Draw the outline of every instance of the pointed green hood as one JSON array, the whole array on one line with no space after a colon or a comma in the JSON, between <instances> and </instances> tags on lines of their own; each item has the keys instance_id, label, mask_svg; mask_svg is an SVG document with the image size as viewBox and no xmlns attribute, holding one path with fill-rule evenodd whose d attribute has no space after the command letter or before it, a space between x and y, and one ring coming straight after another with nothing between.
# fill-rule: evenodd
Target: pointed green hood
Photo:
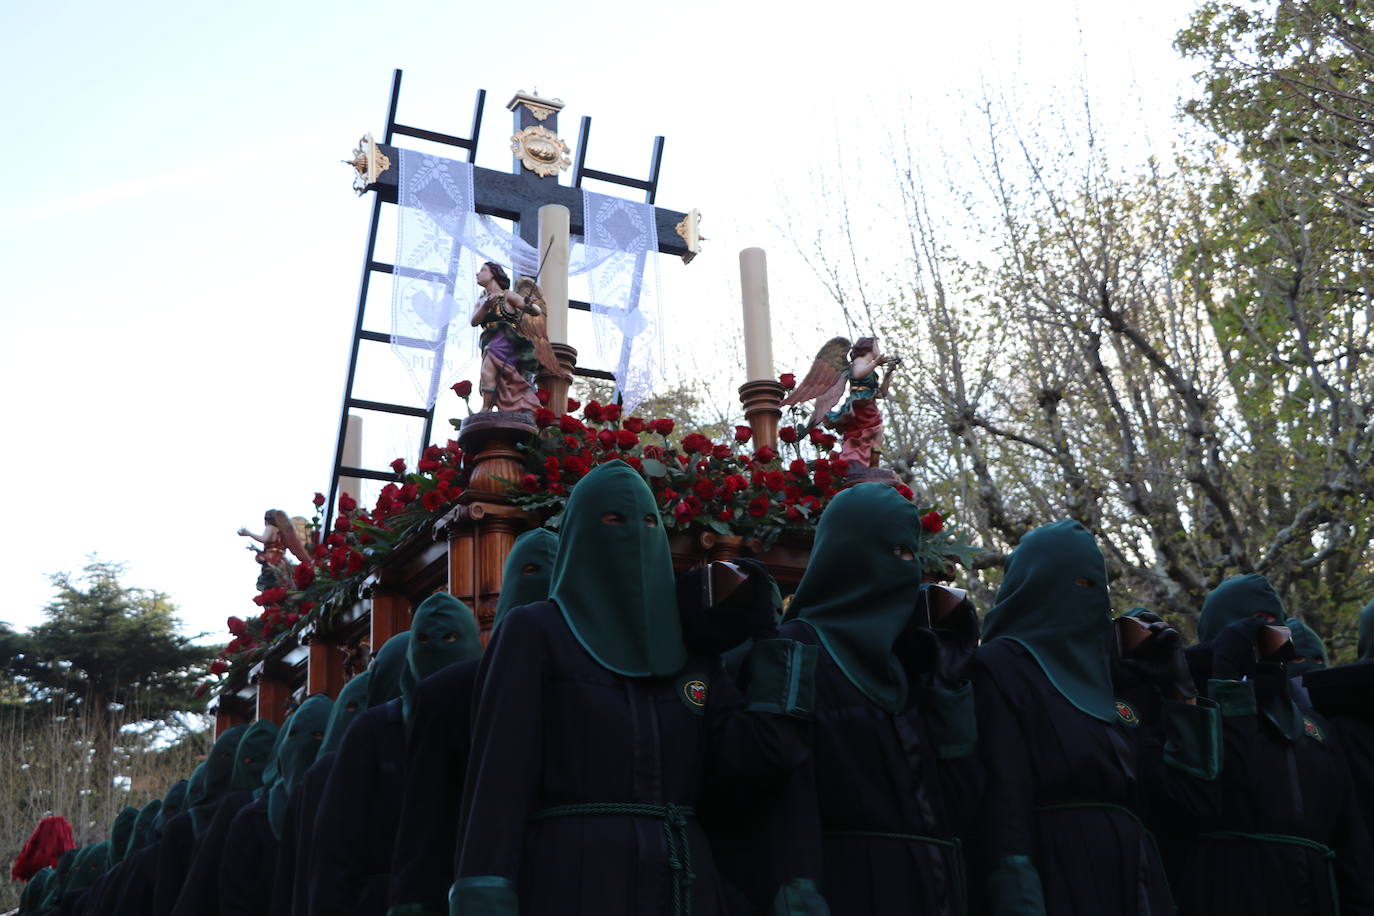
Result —
<instances>
[{"instance_id":1,"label":"pointed green hood","mask_svg":"<svg viewBox=\"0 0 1374 916\"><path fill-rule=\"evenodd\" d=\"M78 891L88 888L106 871L109 865L109 840L82 847L75 860L67 877L66 885L62 894L63 898L69 898Z\"/></svg>"},{"instance_id":2,"label":"pointed green hood","mask_svg":"<svg viewBox=\"0 0 1374 916\"><path fill-rule=\"evenodd\" d=\"M371 671L364 671L350 679L341 690L334 704L319 753L321 755L337 751L348 726L356 716L366 709L371 675Z\"/></svg>"},{"instance_id":3,"label":"pointed green hood","mask_svg":"<svg viewBox=\"0 0 1374 916\"><path fill-rule=\"evenodd\" d=\"M186 800L186 808L192 815L195 835L199 836L208 825L216 807L230 789L238 745L248 730L247 725L236 725L226 730L214 743L202 769L193 775L191 787Z\"/></svg>"},{"instance_id":4,"label":"pointed green hood","mask_svg":"<svg viewBox=\"0 0 1374 916\"><path fill-rule=\"evenodd\" d=\"M119 863L122 859L134 830L134 826L139 814L139 809L129 806L125 806L114 819L111 826L108 853L109 862L111 866Z\"/></svg>"},{"instance_id":5,"label":"pointed green hood","mask_svg":"<svg viewBox=\"0 0 1374 916\"><path fill-rule=\"evenodd\" d=\"M407 664L409 646L411 635L408 630L391 636L376 655L369 669L371 676L368 687L367 706L370 710L400 696L400 678Z\"/></svg>"},{"instance_id":6,"label":"pointed green hood","mask_svg":"<svg viewBox=\"0 0 1374 916\"><path fill-rule=\"evenodd\" d=\"M547 529L539 528L524 533L516 539L504 566L501 591L491 626L493 634L510 609L547 599L558 542L558 536Z\"/></svg>"},{"instance_id":7,"label":"pointed green hood","mask_svg":"<svg viewBox=\"0 0 1374 916\"><path fill-rule=\"evenodd\" d=\"M476 617L464 602L445 592L438 592L425 599L416 610L411 623L406 665L400 677L400 687L403 700L403 713L408 726L411 719L415 691L421 681L451 664L479 657L483 651Z\"/></svg>"},{"instance_id":8,"label":"pointed green hood","mask_svg":"<svg viewBox=\"0 0 1374 916\"><path fill-rule=\"evenodd\" d=\"M44 896L40 902L40 908L44 910L57 906L68 884L73 868L84 847L69 849L60 856Z\"/></svg>"},{"instance_id":9,"label":"pointed green hood","mask_svg":"<svg viewBox=\"0 0 1374 916\"><path fill-rule=\"evenodd\" d=\"M1260 614L1270 615L1274 625L1286 625L1287 615L1280 597L1263 575L1253 573L1228 578L1210 592L1204 600L1198 623L1198 642L1210 645L1229 624ZM1293 743L1302 735L1302 717L1285 682L1283 690L1271 691L1256 697L1259 707L1284 737ZM1286 682L1289 675L1286 665L1276 665L1273 674Z\"/></svg>"},{"instance_id":10,"label":"pointed green hood","mask_svg":"<svg viewBox=\"0 0 1374 916\"><path fill-rule=\"evenodd\" d=\"M189 784L188 780L182 779L173 783L163 797L161 807L156 816L153 825L154 836L160 836L164 825L182 811L187 793Z\"/></svg>"},{"instance_id":11,"label":"pointed green hood","mask_svg":"<svg viewBox=\"0 0 1374 916\"><path fill-rule=\"evenodd\" d=\"M599 465L576 484L565 508L549 592L575 637L596 662L611 672L628 677L667 677L684 668L687 658L676 601L675 581L666 533L650 489L639 474L619 459Z\"/></svg>"},{"instance_id":12,"label":"pointed green hood","mask_svg":"<svg viewBox=\"0 0 1374 916\"><path fill-rule=\"evenodd\" d=\"M278 729L274 723L264 719L258 719L250 725L236 748L235 759L230 791L250 791L259 788L263 782L263 775L268 765L270 755L276 740Z\"/></svg>"},{"instance_id":13,"label":"pointed green hood","mask_svg":"<svg viewBox=\"0 0 1374 916\"><path fill-rule=\"evenodd\" d=\"M324 742L325 731L329 724L336 703L323 694L316 694L307 698L282 728L274 753L274 780L268 789L268 816L274 834L279 840L282 835L290 794L300 782L305 772L314 761Z\"/></svg>"},{"instance_id":14,"label":"pointed green hood","mask_svg":"<svg viewBox=\"0 0 1374 916\"><path fill-rule=\"evenodd\" d=\"M917 605L922 570L918 557L922 529L919 509L886 484L864 482L841 492L830 501L819 519L809 563L789 607L788 615L810 626L847 679L874 703L891 713L902 712L908 701L907 676L893 649ZM914 559L903 559L898 554L905 549Z\"/></svg>"},{"instance_id":15,"label":"pointed green hood","mask_svg":"<svg viewBox=\"0 0 1374 916\"><path fill-rule=\"evenodd\" d=\"M1302 620L1295 618L1288 618L1286 623L1292 632L1294 647L1301 660L1287 663L1286 667L1291 677L1299 677L1313 670L1329 667L1329 656L1324 643L1318 634Z\"/></svg>"},{"instance_id":16,"label":"pointed green hood","mask_svg":"<svg viewBox=\"0 0 1374 916\"><path fill-rule=\"evenodd\" d=\"M1036 528L1024 536L1007 561L1004 578L994 607L985 615L982 642L1005 637L1022 645L1032 654L1057 692L1081 711L1104 722L1117 723L1110 660L1115 649L1105 562L1092 533L1076 521L1059 521Z\"/></svg>"},{"instance_id":17,"label":"pointed green hood","mask_svg":"<svg viewBox=\"0 0 1374 916\"><path fill-rule=\"evenodd\" d=\"M133 831L129 839L128 844L121 858L125 861L134 853L148 845L154 838L154 827L163 805L163 799L155 799L145 804L136 818Z\"/></svg>"},{"instance_id":18,"label":"pointed green hood","mask_svg":"<svg viewBox=\"0 0 1374 916\"><path fill-rule=\"evenodd\" d=\"M1374 659L1374 600L1372 600L1359 612L1358 625L1358 636L1357 651L1360 659Z\"/></svg>"},{"instance_id":19,"label":"pointed green hood","mask_svg":"<svg viewBox=\"0 0 1374 916\"><path fill-rule=\"evenodd\" d=\"M42 902L47 896L50 888L55 880L57 873L55 868L48 866L35 873L30 879L21 895L19 911L19 916L29 916L38 912Z\"/></svg>"}]
</instances>

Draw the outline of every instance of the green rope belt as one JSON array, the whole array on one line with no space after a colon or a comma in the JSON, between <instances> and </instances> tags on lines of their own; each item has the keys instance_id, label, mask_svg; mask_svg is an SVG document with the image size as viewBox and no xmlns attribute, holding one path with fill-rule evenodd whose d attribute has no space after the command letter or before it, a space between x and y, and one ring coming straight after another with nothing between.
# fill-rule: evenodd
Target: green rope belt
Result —
<instances>
[{"instance_id":1,"label":"green rope belt","mask_svg":"<svg viewBox=\"0 0 1374 916\"><path fill-rule=\"evenodd\" d=\"M1333 911L1340 912L1335 864L1336 852L1329 847L1317 841L1301 836L1267 833L1251 833L1236 831L1213 831L1200 834L1200 839L1215 840L1245 840L1255 842L1293 846L1308 849L1321 855L1326 861Z\"/></svg>"},{"instance_id":2,"label":"green rope belt","mask_svg":"<svg viewBox=\"0 0 1374 916\"><path fill-rule=\"evenodd\" d=\"M531 822L563 817L592 816L626 816L658 819L662 821L668 857L667 862L671 874L674 911L679 916L691 916L690 886L695 877L691 869L690 841L687 830L687 818L696 816L694 809L688 806L629 803L583 803L549 807L536 812L528 818Z\"/></svg>"},{"instance_id":3,"label":"green rope belt","mask_svg":"<svg viewBox=\"0 0 1374 916\"><path fill-rule=\"evenodd\" d=\"M1104 802L1068 802L1037 807L1037 813L1044 812L1086 809L1097 809L1117 812L1125 815L1138 826L1148 841L1160 870L1160 875L1164 878L1164 861L1155 836L1135 812L1123 806ZM1165 888L1171 903L1176 907L1171 889L1166 882Z\"/></svg>"},{"instance_id":4,"label":"green rope belt","mask_svg":"<svg viewBox=\"0 0 1374 916\"><path fill-rule=\"evenodd\" d=\"M967 914L968 898L967 876L961 842L957 837L945 838L901 833L853 830L824 831L824 836L829 837L883 839L924 843L948 848L953 852L956 872L955 878L961 891L960 906L960 914Z\"/></svg>"}]
</instances>

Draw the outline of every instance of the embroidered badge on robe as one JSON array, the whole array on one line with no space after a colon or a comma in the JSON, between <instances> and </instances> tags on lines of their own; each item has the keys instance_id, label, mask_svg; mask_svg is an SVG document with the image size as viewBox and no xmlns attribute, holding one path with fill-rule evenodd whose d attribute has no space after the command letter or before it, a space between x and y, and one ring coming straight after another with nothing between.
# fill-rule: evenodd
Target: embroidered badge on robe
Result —
<instances>
[{"instance_id":1,"label":"embroidered badge on robe","mask_svg":"<svg viewBox=\"0 0 1374 916\"><path fill-rule=\"evenodd\" d=\"M1115 700L1115 710L1121 723L1131 726L1138 726L1140 721L1134 709L1127 703L1121 700Z\"/></svg>"},{"instance_id":2,"label":"embroidered badge on robe","mask_svg":"<svg viewBox=\"0 0 1374 916\"><path fill-rule=\"evenodd\" d=\"M680 696L687 705L694 713L701 714L704 710L706 704L708 692L708 682L701 677L691 676L680 684Z\"/></svg>"},{"instance_id":3,"label":"embroidered badge on robe","mask_svg":"<svg viewBox=\"0 0 1374 916\"><path fill-rule=\"evenodd\" d=\"M1304 717L1303 721L1305 734L1316 740L1324 742L1324 734L1316 723L1310 718Z\"/></svg>"}]
</instances>

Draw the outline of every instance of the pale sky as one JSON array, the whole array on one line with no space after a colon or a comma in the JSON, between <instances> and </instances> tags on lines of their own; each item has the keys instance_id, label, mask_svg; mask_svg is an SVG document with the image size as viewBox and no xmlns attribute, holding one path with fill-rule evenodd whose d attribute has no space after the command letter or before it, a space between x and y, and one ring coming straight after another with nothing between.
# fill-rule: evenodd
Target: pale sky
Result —
<instances>
[{"instance_id":1,"label":"pale sky","mask_svg":"<svg viewBox=\"0 0 1374 916\"><path fill-rule=\"evenodd\" d=\"M0 618L18 627L36 624L51 593L46 573L80 569L89 553L129 564L126 583L170 592L189 630L222 639L226 616L251 614L256 569L236 529L259 529L264 508L309 516L311 494L327 486L370 203L353 195L345 159L362 132L381 133L393 67L405 70L399 121L466 136L476 89L489 90L478 165L510 168L508 99L520 88L566 100L559 133L573 146L581 115L593 116L588 167L646 177L653 136L667 137L658 204L704 213L705 252L690 266L663 258L662 293L670 329L718 353L682 370L740 377L737 251L756 244L769 250L778 371L801 370L839 316L778 229L780 199L805 202L820 173L884 174L883 136L904 120L959 145L982 85L1014 98L1028 122L1086 82L1107 125L1127 143L1165 142L1191 69L1169 47L1194 2L1120 2L809 3L353 3L0 2L0 103L7 142L0 202L0 375L4 429L0 474L7 490L0 553L8 600ZM791 213L794 226L825 223L823 206ZM437 439L462 405L442 400Z\"/></svg>"}]
</instances>

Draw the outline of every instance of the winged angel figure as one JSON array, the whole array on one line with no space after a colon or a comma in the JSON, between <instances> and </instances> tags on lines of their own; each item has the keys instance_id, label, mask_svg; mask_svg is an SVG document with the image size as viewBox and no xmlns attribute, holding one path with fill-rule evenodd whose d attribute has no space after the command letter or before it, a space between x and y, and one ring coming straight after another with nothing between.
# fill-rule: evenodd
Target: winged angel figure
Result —
<instances>
[{"instance_id":1,"label":"winged angel figure","mask_svg":"<svg viewBox=\"0 0 1374 916\"><path fill-rule=\"evenodd\" d=\"M559 365L547 336L547 313L542 294L534 280L527 277L520 280L512 292L509 279L502 267L492 262L484 263L475 279L485 292L475 306L471 321L472 326L482 328L480 343L482 355L479 385L483 411L535 410L540 406L535 389L535 377L540 367L553 374L566 375Z\"/></svg>"},{"instance_id":2,"label":"winged angel figure","mask_svg":"<svg viewBox=\"0 0 1374 916\"><path fill-rule=\"evenodd\" d=\"M820 423L840 433L843 443L839 456L860 467L875 467L882 441L882 419L875 400L886 397L894 369L900 362L900 357L884 357L879 351L875 337L861 337L852 344L846 337L834 337L822 347L804 379L781 404L787 406L814 399L816 403L807 427ZM848 397L836 408L847 385L849 389ZM883 366L889 367L880 380L878 369Z\"/></svg>"}]
</instances>

